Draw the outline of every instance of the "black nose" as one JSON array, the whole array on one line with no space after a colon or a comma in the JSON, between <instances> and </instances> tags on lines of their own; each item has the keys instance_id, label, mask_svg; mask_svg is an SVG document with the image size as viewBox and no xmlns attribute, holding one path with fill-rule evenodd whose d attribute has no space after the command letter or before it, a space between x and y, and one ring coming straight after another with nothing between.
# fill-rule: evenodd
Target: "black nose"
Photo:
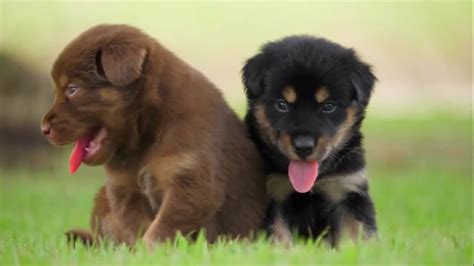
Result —
<instances>
[{"instance_id":1,"label":"black nose","mask_svg":"<svg viewBox=\"0 0 474 266\"><path fill-rule=\"evenodd\" d=\"M307 156L311 154L314 148L314 138L310 136L297 136L293 141L294 146L297 154L299 156L303 159L307 157Z\"/></svg>"}]
</instances>

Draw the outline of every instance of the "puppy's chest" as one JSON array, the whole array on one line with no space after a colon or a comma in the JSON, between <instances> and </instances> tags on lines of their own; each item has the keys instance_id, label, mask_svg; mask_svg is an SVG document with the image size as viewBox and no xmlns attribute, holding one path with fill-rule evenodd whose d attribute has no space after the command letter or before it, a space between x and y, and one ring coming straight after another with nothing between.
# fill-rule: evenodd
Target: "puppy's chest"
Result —
<instances>
[{"instance_id":1,"label":"puppy's chest","mask_svg":"<svg viewBox=\"0 0 474 266\"><path fill-rule=\"evenodd\" d=\"M327 176L323 178L318 178L312 190L313 192L322 193L329 201L336 203L345 199L348 194L353 192L358 193L365 193L364 190L367 184L367 177L364 169L348 174ZM272 200L279 202L283 202L293 193L297 193L292 186L287 175L280 173L273 173L268 176L267 181L267 192Z\"/></svg>"}]
</instances>

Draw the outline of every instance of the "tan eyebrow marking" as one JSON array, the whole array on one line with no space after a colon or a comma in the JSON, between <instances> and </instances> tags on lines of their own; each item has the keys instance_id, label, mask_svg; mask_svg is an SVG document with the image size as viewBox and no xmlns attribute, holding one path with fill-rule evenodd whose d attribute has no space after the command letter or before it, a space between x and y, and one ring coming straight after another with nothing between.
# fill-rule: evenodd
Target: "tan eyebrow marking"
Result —
<instances>
[{"instance_id":1,"label":"tan eyebrow marking","mask_svg":"<svg viewBox=\"0 0 474 266\"><path fill-rule=\"evenodd\" d=\"M119 101L120 101L120 95L119 91L113 89L108 87L104 87L106 88L102 88L99 90L99 94L102 100L104 100L108 103L113 103Z\"/></svg>"},{"instance_id":2,"label":"tan eyebrow marking","mask_svg":"<svg viewBox=\"0 0 474 266\"><path fill-rule=\"evenodd\" d=\"M65 87L67 85L68 81L68 77L65 75L61 75L60 79L59 80L59 84L61 87Z\"/></svg>"},{"instance_id":3,"label":"tan eyebrow marking","mask_svg":"<svg viewBox=\"0 0 474 266\"><path fill-rule=\"evenodd\" d=\"M315 96L315 98L318 103L322 103L323 102L329 97L329 93L326 87L323 87L316 89Z\"/></svg>"},{"instance_id":4,"label":"tan eyebrow marking","mask_svg":"<svg viewBox=\"0 0 474 266\"><path fill-rule=\"evenodd\" d=\"M294 88L290 86L286 86L282 93L285 100L289 103L294 103L296 101L297 97L297 96L296 92Z\"/></svg>"}]
</instances>

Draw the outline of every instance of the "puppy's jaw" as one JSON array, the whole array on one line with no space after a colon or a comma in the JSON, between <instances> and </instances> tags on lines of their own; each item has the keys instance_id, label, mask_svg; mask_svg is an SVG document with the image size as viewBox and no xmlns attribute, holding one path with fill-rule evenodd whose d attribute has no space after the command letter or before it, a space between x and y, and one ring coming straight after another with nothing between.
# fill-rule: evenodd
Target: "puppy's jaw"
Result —
<instances>
[{"instance_id":1,"label":"puppy's jaw","mask_svg":"<svg viewBox=\"0 0 474 266\"><path fill-rule=\"evenodd\" d=\"M92 166L101 165L107 163L112 158L116 151L117 147L112 141L112 139L109 135L107 129L102 128L97 134L103 134L102 137L98 136L92 141L96 142L95 146L95 150L88 151L88 156L85 157L83 161L86 164Z\"/></svg>"}]
</instances>

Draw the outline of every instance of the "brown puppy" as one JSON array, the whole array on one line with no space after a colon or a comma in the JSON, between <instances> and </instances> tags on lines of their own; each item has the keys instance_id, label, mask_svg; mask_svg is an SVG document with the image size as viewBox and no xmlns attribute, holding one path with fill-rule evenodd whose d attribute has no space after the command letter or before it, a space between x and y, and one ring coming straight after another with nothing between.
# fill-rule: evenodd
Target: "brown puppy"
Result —
<instances>
[{"instance_id":1,"label":"brown puppy","mask_svg":"<svg viewBox=\"0 0 474 266\"><path fill-rule=\"evenodd\" d=\"M68 237L90 243L102 237L117 243L133 244L141 236L149 248L155 243L172 239L178 231L185 235L194 235L200 229L204 229L209 241L215 240L218 235L233 237L245 237L262 227L265 203L265 184L261 160L256 149L247 136L245 127L225 102L220 92L199 72L187 64L147 35L132 27L123 25L99 25L88 30L71 42L62 52L53 67L52 75L55 85L55 102L41 124L43 132L54 144L63 145L76 141L75 156L88 165L105 165L107 176L105 184L97 194L91 220L92 232L77 230L70 231Z\"/></svg>"}]
</instances>

